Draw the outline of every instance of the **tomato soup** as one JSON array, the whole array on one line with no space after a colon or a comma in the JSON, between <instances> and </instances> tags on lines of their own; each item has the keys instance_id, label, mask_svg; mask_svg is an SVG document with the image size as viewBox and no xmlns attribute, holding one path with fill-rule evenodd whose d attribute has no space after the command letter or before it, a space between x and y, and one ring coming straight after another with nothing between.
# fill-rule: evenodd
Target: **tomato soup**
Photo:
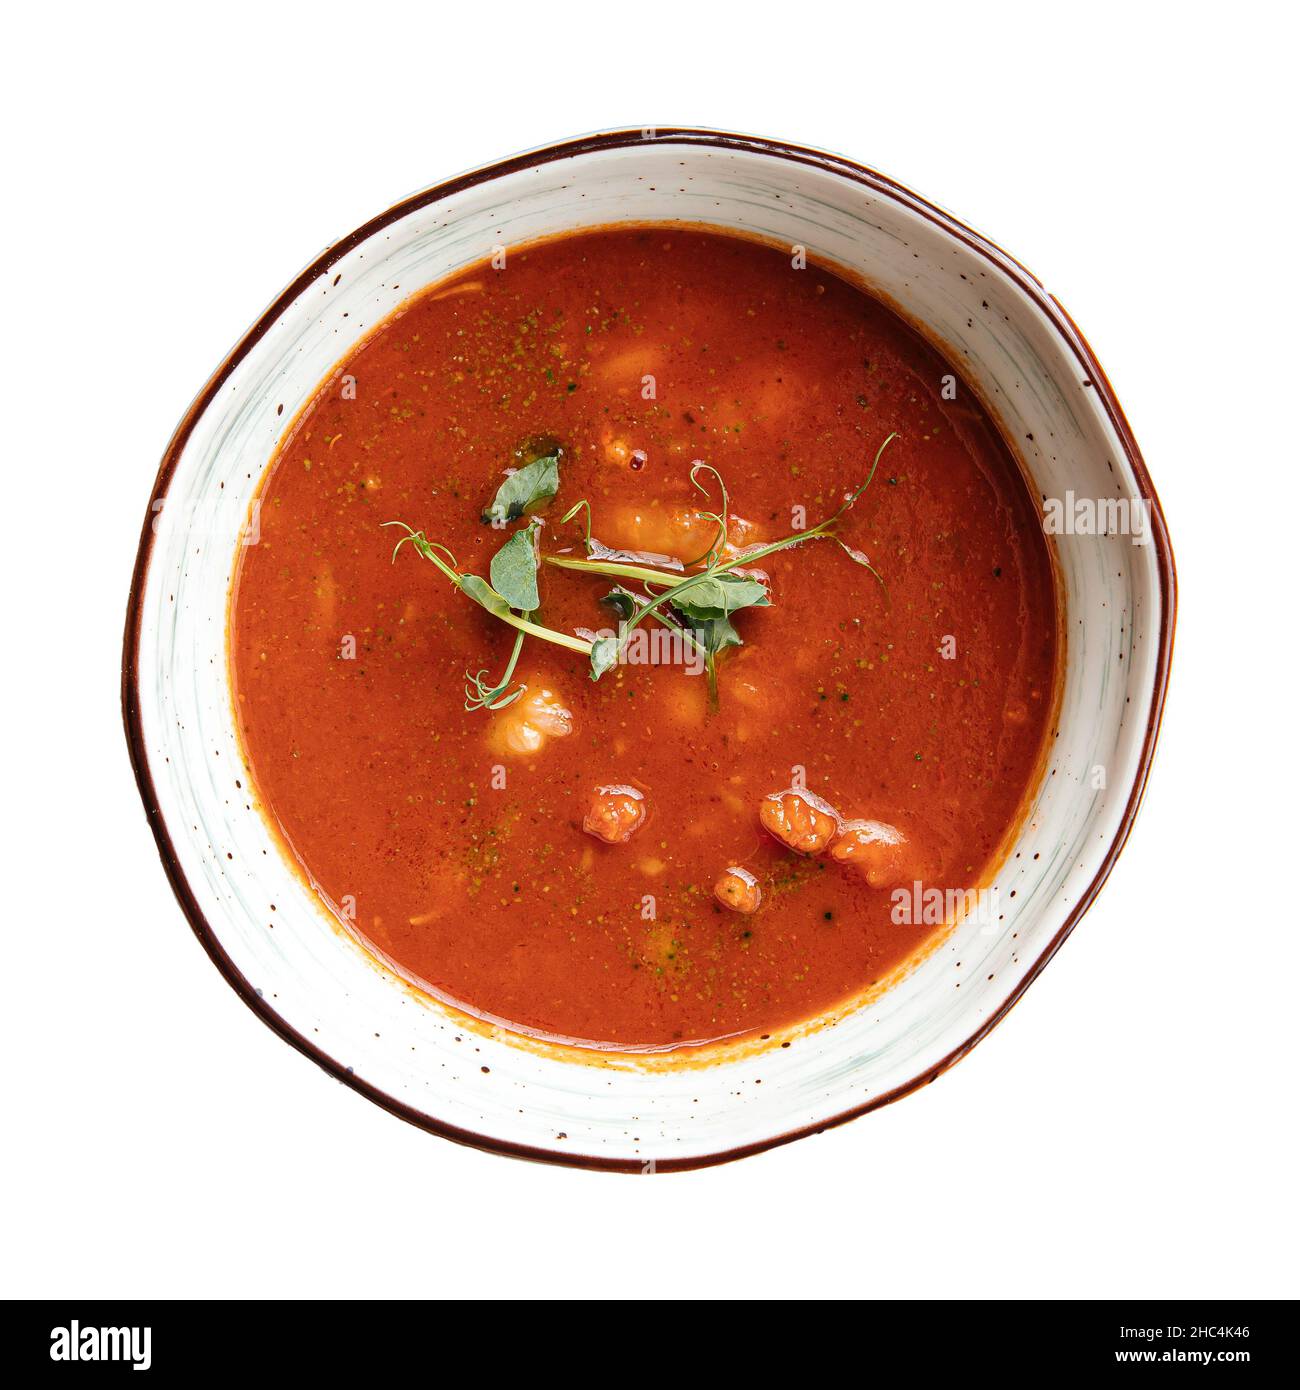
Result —
<instances>
[{"instance_id":1,"label":"tomato soup","mask_svg":"<svg viewBox=\"0 0 1300 1390\"><path fill-rule=\"evenodd\" d=\"M550 1039L623 1049L670 1048L774 1033L846 1006L887 979L946 928L924 905L981 884L998 862L1040 775L1051 722L1060 642L1052 563L1035 506L1013 456L959 372L884 304L812 260L730 236L669 226L592 231L505 252L408 301L343 360L288 431L259 488L259 539L240 553L229 615L233 700L258 801L322 899L368 948L422 988L470 1014Z\"/></svg>"}]
</instances>

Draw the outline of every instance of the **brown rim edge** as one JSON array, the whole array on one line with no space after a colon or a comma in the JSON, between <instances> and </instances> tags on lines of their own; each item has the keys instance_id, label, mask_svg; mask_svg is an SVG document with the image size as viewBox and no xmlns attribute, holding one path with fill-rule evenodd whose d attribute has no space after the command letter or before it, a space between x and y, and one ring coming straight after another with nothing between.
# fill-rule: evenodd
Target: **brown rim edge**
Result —
<instances>
[{"instance_id":1,"label":"brown rim edge","mask_svg":"<svg viewBox=\"0 0 1300 1390\"><path fill-rule=\"evenodd\" d=\"M1129 836L1146 787L1158 737L1171 667L1177 599L1176 567L1164 515L1136 441L1101 364L1067 312L1032 273L989 240L901 184L844 157L780 141L700 128L655 127L654 143L692 144L763 154L833 172L908 207L992 262L1038 306L1074 353L1114 426L1125 456L1152 511L1161 590L1161 608L1155 686L1136 779L1115 836L1098 871L1061 926L1002 1005L962 1044L910 1082L819 1123L716 1154L654 1161L655 1172L685 1171L732 1161L824 1131L890 1103L931 1082L971 1051L1007 1014L1049 962L1097 896ZM141 728L138 693L142 595L152 551L154 513L147 511L133 572L125 622L121 698L127 745L136 781L167 877L191 928L217 968L246 1005L274 1032L336 1079L390 1113L433 1134L488 1152L573 1167L624 1172L643 1172L644 1160L562 1153L490 1138L446 1123L406 1105L358 1077L294 1029L257 992L236 967L203 914L178 861L168 828L162 820ZM614 130L590 135L524 153L443 182L404 199L329 247L295 278L232 349L185 412L162 457L151 500L163 495L195 424L244 356L305 287L374 233L408 213L489 180L560 159L645 143L641 130Z\"/></svg>"}]
</instances>

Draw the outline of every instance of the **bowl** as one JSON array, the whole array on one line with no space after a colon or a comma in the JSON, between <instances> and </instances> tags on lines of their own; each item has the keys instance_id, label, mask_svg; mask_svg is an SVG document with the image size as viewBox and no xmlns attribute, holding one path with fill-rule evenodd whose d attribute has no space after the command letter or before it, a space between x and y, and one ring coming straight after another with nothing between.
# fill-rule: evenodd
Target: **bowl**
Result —
<instances>
[{"instance_id":1,"label":"bowl","mask_svg":"<svg viewBox=\"0 0 1300 1390\"><path fill-rule=\"evenodd\" d=\"M1032 273L980 235L892 180L838 156L767 139L693 128L604 132L531 152L450 180L407 198L330 247L295 278L221 364L184 416L164 456L146 515L128 604L122 700L131 759L164 866L193 930L232 988L271 1028L339 1079L406 1121L453 1139L511 1155L618 1170L660 1172L722 1162L812 1133L895 1100L949 1068L1005 1016L1092 903L1130 832L1151 764L1169 672L1175 616L1175 574L1169 538L1149 476L1113 391L1078 328ZM678 1063L543 1047L459 1014L393 975L328 914L283 850L252 798L231 711L225 638L228 597L238 546L256 541L255 489L283 431L341 356L413 292L491 254L494 246L625 221L703 224L809 250L893 305L964 372L1017 455L1053 534L1065 641L1059 717L1044 773L1010 852L991 882L1001 911L967 918L889 989L829 1025L804 1030L777 1047L724 1051Z\"/></svg>"}]
</instances>

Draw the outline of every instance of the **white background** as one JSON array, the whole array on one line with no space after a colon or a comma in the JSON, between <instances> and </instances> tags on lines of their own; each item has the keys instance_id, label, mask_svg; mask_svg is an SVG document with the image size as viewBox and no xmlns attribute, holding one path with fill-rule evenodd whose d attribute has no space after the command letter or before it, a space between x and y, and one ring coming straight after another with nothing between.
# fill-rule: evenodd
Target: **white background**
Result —
<instances>
[{"instance_id":1,"label":"white background","mask_svg":"<svg viewBox=\"0 0 1300 1390\"><path fill-rule=\"evenodd\" d=\"M3 401L6 708L0 1291L9 1295L1296 1296L1296 638L1296 292L1294 35L1282 31L1283 6L996 5L709 6L689 4L215 6L24 7L6 17ZM960 1066L912 1098L836 1131L724 1168L648 1181L530 1165L455 1147L396 1121L321 1073L257 1022L210 965L172 900L130 777L117 707L121 627L131 565L159 456L190 397L263 307L324 245L415 188L520 149L601 127L679 123L753 131L848 153L932 197L1021 257L1073 313L1107 367L1158 483L1182 580L1174 675L1158 760L1136 832L1099 902L1009 1018Z\"/></svg>"}]
</instances>

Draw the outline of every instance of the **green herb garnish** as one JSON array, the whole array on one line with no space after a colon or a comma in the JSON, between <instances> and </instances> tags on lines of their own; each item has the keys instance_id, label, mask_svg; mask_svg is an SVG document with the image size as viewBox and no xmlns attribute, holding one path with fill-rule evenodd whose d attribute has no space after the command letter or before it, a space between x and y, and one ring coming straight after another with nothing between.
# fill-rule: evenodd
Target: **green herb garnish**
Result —
<instances>
[{"instance_id":1,"label":"green herb garnish","mask_svg":"<svg viewBox=\"0 0 1300 1390\"><path fill-rule=\"evenodd\" d=\"M539 524L532 523L517 532L495 553L490 563L490 576L493 589L507 600L509 606L524 612L534 612L540 605L537 583L538 556L536 546Z\"/></svg>"},{"instance_id":2,"label":"green herb garnish","mask_svg":"<svg viewBox=\"0 0 1300 1390\"><path fill-rule=\"evenodd\" d=\"M832 514L814 527L724 558L728 542L729 496L721 475L712 466L698 462L691 468L691 483L708 497L709 489L700 476L711 473L721 495L719 510L702 514L718 527L709 548L686 568L671 557L639 556L610 551L591 538L591 508L584 499L566 511L562 523L583 512L587 559L539 554L540 522L535 521L515 532L495 554L490 564L491 583L472 573L462 572L452 552L402 522L389 522L406 530L393 555L408 543L472 600L519 632L502 681L489 684L486 669L466 678L466 709L499 709L517 699L524 687L509 688L525 636L530 635L588 656L591 680L597 680L620 660L632 632L649 618L677 631L704 655L712 702L717 703L716 656L743 641L731 618L746 609L771 605L767 585L743 570L768 556L815 540L831 540L884 587L883 579L865 555L846 544L834 531L837 524L871 484L885 449L896 436L891 433L879 448L866 478ZM532 622L540 603L537 579L539 563L641 583L643 596L618 584L604 599L621 617L619 636L586 640ZM482 516L498 526L544 506L559 491L559 445L509 475Z\"/></svg>"},{"instance_id":3,"label":"green herb garnish","mask_svg":"<svg viewBox=\"0 0 1300 1390\"><path fill-rule=\"evenodd\" d=\"M684 616L701 621L711 621L748 607L768 606L770 602L766 587L757 580L732 573L720 573L688 588L679 588L672 598L672 606Z\"/></svg>"},{"instance_id":4,"label":"green herb garnish","mask_svg":"<svg viewBox=\"0 0 1300 1390\"><path fill-rule=\"evenodd\" d=\"M814 540L832 539L853 561L867 569L884 589L884 581L866 556L852 548L836 535L833 528L869 487L886 447L897 436L890 434L879 448L866 478L829 517L808 530L792 534L776 542L755 546L728 560L722 560L728 532L729 497L721 476L709 465L696 463L691 470L691 482L703 493L708 491L697 475L710 472L718 482L723 504L718 513L704 513L718 525L712 545L698 561L706 567L685 577L670 576L651 569L593 559L575 560L565 557L543 556L545 562L563 567L641 580L647 589L647 600L623 626L620 638L620 652L634 629L647 618L659 616L667 606L680 613L704 650L711 695L716 699L716 655L727 647L742 644L729 615L747 608L769 604L766 587L734 571L777 552ZM603 653L601 671L591 670L595 680L610 664Z\"/></svg>"},{"instance_id":5,"label":"green herb garnish","mask_svg":"<svg viewBox=\"0 0 1300 1390\"><path fill-rule=\"evenodd\" d=\"M531 622L531 610L514 612L508 598L476 574L461 571L454 555L445 547L429 541L425 535L402 522L394 521L383 525L401 527L406 533L394 546L393 557L408 543L424 558L432 562L448 580L487 611L518 630L518 636L502 681L492 686L485 682L486 668L473 675L466 671L466 710L503 708L523 693L523 686L511 692L509 686L521 650L523 637L529 634L590 657L593 643ZM503 550L524 537L533 551L529 528L512 537ZM516 568L513 561L509 567L515 578ZM534 559L533 592L536 584Z\"/></svg>"},{"instance_id":6,"label":"green herb garnish","mask_svg":"<svg viewBox=\"0 0 1300 1390\"><path fill-rule=\"evenodd\" d=\"M555 452L535 459L507 476L498 489L493 500L482 512L482 520L499 527L540 509L555 496L559 485L559 453Z\"/></svg>"},{"instance_id":7,"label":"green herb garnish","mask_svg":"<svg viewBox=\"0 0 1300 1390\"><path fill-rule=\"evenodd\" d=\"M489 674L486 668L481 669L475 675L465 672L465 709L470 712L480 708L494 710L506 707L524 693L525 686L521 684L511 691L510 685L526 634L520 630L516 636L512 652L501 680L495 684L489 684L483 679Z\"/></svg>"}]
</instances>

